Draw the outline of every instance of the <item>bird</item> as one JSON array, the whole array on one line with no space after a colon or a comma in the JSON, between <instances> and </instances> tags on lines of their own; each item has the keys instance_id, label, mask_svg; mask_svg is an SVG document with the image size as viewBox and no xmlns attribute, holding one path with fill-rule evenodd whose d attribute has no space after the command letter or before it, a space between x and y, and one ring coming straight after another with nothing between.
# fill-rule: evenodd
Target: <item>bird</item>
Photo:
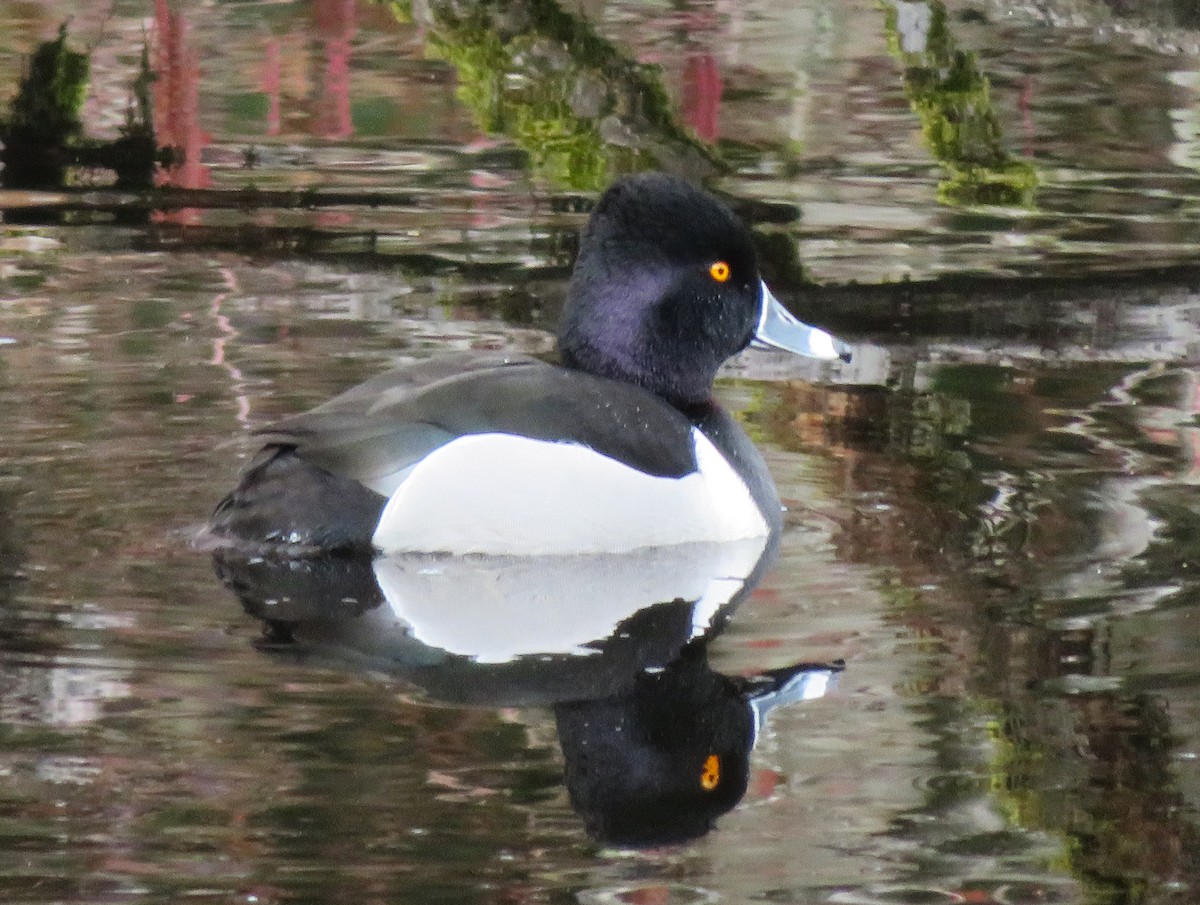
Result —
<instances>
[{"instance_id":1,"label":"bird","mask_svg":"<svg viewBox=\"0 0 1200 905\"><path fill-rule=\"evenodd\" d=\"M713 382L721 363L752 345L828 360L850 360L851 346L821 328L799 321L775 298L760 275L751 232L727 206L703 188L675 175L652 172L621 177L601 194L583 230L558 329L556 361L498 352L454 352L387 371L306 412L287 418L261 431L261 447L211 516L206 534L215 543L288 555L432 553L525 556L615 553L672 544L737 542L776 535L782 526L781 501L765 462L737 421L713 399Z\"/></svg>"}]
</instances>

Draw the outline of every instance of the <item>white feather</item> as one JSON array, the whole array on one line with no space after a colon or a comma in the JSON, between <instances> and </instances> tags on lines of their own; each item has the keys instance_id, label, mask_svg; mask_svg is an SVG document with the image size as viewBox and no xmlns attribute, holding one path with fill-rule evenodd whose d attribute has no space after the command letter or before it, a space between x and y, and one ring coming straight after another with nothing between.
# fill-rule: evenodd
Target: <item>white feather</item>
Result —
<instances>
[{"instance_id":1,"label":"white feather","mask_svg":"<svg viewBox=\"0 0 1200 905\"><path fill-rule=\"evenodd\" d=\"M693 429L698 471L680 478L653 477L579 444L551 442L498 433L467 435L445 444L417 464L389 498L372 539L382 552L440 552L509 555L555 555L623 551L682 543L723 542L768 535L769 528L744 482L706 436Z\"/></svg>"}]
</instances>

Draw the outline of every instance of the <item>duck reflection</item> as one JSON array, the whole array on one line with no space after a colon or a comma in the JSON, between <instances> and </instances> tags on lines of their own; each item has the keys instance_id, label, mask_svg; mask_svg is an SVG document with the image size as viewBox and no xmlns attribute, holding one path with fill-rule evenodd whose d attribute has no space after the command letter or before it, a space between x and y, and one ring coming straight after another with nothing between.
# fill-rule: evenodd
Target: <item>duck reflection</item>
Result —
<instances>
[{"instance_id":1,"label":"duck reflection","mask_svg":"<svg viewBox=\"0 0 1200 905\"><path fill-rule=\"evenodd\" d=\"M489 707L545 706L553 709L565 762L565 780L572 803L592 836L609 844L644 846L681 842L705 834L747 791L750 753L766 713L778 705L823 695L841 664L801 664L751 677L721 675L708 665L707 646L763 573L775 546L760 540L733 544L696 544L643 550L629 556L497 557L408 556L369 558L264 559L220 551L213 557L219 577L237 596L247 612L265 623L262 647L384 674L411 682L442 702Z\"/></svg>"},{"instance_id":2,"label":"duck reflection","mask_svg":"<svg viewBox=\"0 0 1200 905\"><path fill-rule=\"evenodd\" d=\"M709 832L717 818L734 807L746 793L750 767L749 757L766 711L779 704L823 696L841 664L803 664L750 678L724 676L710 668L704 641L686 644L675 661L661 670L643 670L636 675L627 691L600 698L562 702L553 707L565 762L565 778L571 801L594 837L617 845L646 846L684 842Z\"/></svg>"}]
</instances>

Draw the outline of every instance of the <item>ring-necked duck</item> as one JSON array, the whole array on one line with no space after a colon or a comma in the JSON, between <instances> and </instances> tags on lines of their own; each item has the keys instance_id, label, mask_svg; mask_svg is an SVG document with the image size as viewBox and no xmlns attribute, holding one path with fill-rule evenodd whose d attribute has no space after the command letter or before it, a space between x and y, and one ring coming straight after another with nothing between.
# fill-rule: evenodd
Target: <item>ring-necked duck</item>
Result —
<instances>
[{"instance_id":1,"label":"ring-necked duck","mask_svg":"<svg viewBox=\"0 0 1200 905\"><path fill-rule=\"evenodd\" d=\"M848 358L848 347L826 332L794 319L761 281L749 231L722 203L686 181L660 173L622 178L601 196L582 238L559 331L560 366L524 356L456 354L388 372L264 432L265 445L211 518L210 531L219 540L281 548L298 553L338 550L546 555L625 550L695 541L720 542L772 535L781 524L780 501L764 461L740 427L712 398L712 382L720 364L753 343L819 358Z\"/></svg>"}]
</instances>

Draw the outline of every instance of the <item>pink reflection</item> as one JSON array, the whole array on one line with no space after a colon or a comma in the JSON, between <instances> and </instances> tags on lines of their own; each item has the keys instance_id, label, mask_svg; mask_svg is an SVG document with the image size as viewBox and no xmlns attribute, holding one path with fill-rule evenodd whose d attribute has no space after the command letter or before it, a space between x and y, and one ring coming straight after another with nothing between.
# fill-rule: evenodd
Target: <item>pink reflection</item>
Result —
<instances>
[{"instance_id":1,"label":"pink reflection","mask_svg":"<svg viewBox=\"0 0 1200 905\"><path fill-rule=\"evenodd\" d=\"M723 83L716 59L710 52L691 53L686 59L683 76L683 91L682 112L685 120L694 130L699 137L711 143L719 137L718 119L723 87Z\"/></svg>"},{"instance_id":2,"label":"pink reflection","mask_svg":"<svg viewBox=\"0 0 1200 905\"><path fill-rule=\"evenodd\" d=\"M212 138L199 127L199 82L201 73L198 53L189 44L189 29L182 13L172 12L165 0L155 0L155 31L157 35L154 64L155 80L153 84L155 130L159 147L172 147L179 158L173 167L158 169L155 179L158 185L192 189L207 188L211 183L211 173L201 162L203 149ZM201 219L201 212L193 207L173 211L156 213L153 218L159 222L194 223Z\"/></svg>"},{"instance_id":3,"label":"pink reflection","mask_svg":"<svg viewBox=\"0 0 1200 905\"><path fill-rule=\"evenodd\" d=\"M214 297L209 312L216 326L217 335L213 342L213 352L210 363L223 369L228 373L236 407L236 418L241 425L248 425L250 420L250 398L246 391L246 380L240 369L227 358L226 348L228 343L237 338L238 332L222 309L227 298L237 290L236 278L230 269L224 267L220 271L226 290Z\"/></svg>"},{"instance_id":4,"label":"pink reflection","mask_svg":"<svg viewBox=\"0 0 1200 905\"><path fill-rule=\"evenodd\" d=\"M507 221L504 213L505 203L503 191L511 186L511 180L501 175L485 170L475 169L470 172L469 180L471 187L476 190L469 198L469 224L471 228L481 230L499 228L505 225Z\"/></svg>"},{"instance_id":5,"label":"pink reflection","mask_svg":"<svg viewBox=\"0 0 1200 905\"><path fill-rule=\"evenodd\" d=\"M316 226L324 228L340 228L353 226L357 221L355 215L347 211L343 211L327 209L320 209L314 213L314 221Z\"/></svg>"},{"instance_id":6,"label":"pink reflection","mask_svg":"<svg viewBox=\"0 0 1200 905\"><path fill-rule=\"evenodd\" d=\"M1178 372L1182 384L1177 405L1157 405L1143 404L1138 406L1137 422L1142 435L1157 445L1177 448L1180 452L1181 464L1176 477L1189 483L1200 483L1200 429L1195 426L1200 416L1200 371L1190 368L1181 368Z\"/></svg>"},{"instance_id":7,"label":"pink reflection","mask_svg":"<svg viewBox=\"0 0 1200 905\"><path fill-rule=\"evenodd\" d=\"M1021 116L1021 121L1026 140L1024 151L1026 157L1033 156L1032 144L1036 137L1036 129L1032 113L1034 89L1034 82L1032 77L1028 77L1023 84L1018 99L1018 105Z\"/></svg>"},{"instance_id":8,"label":"pink reflection","mask_svg":"<svg viewBox=\"0 0 1200 905\"><path fill-rule=\"evenodd\" d=\"M677 35L677 43L669 50L651 46L641 49L637 55L640 62L657 64L678 77L681 84L680 115L702 141L713 142L720 136L719 116L723 90L719 59L712 49L724 47L730 31L728 21L736 10L735 6L720 15L707 11L672 12L647 20L648 31ZM677 67L682 56L682 72Z\"/></svg>"},{"instance_id":9,"label":"pink reflection","mask_svg":"<svg viewBox=\"0 0 1200 905\"><path fill-rule=\"evenodd\" d=\"M317 134L330 139L344 139L353 133L350 96L350 64L353 38L356 30L355 12L356 0L316 0L314 7L315 25L324 42L325 64L322 95L318 103L316 122Z\"/></svg>"},{"instance_id":10,"label":"pink reflection","mask_svg":"<svg viewBox=\"0 0 1200 905\"><path fill-rule=\"evenodd\" d=\"M357 0L314 0L311 7L312 24L300 31L270 38L265 45L259 86L268 100L264 134L274 137L283 134L285 111L285 84L290 84L292 105L298 100L303 112L300 118L308 124L307 132L328 139L340 140L350 137L354 131L351 100L351 69L354 38L357 32ZM320 40L323 59L315 100L309 101L309 62L306 58L309 42L314 35Z\"/></svg>"},{"instance_id":11,"label":"pink reflection","mask_svg":"<svg viewBox=\"0 0 1200 905\"><path fill-rule=\"evenodd\" d=\"M268 99L268 106L266 132L267 136L278 136L281 131L281 62L280 43L276 38L266 42L264 66L260 87Z\"/></svg>"}]
</instances>

